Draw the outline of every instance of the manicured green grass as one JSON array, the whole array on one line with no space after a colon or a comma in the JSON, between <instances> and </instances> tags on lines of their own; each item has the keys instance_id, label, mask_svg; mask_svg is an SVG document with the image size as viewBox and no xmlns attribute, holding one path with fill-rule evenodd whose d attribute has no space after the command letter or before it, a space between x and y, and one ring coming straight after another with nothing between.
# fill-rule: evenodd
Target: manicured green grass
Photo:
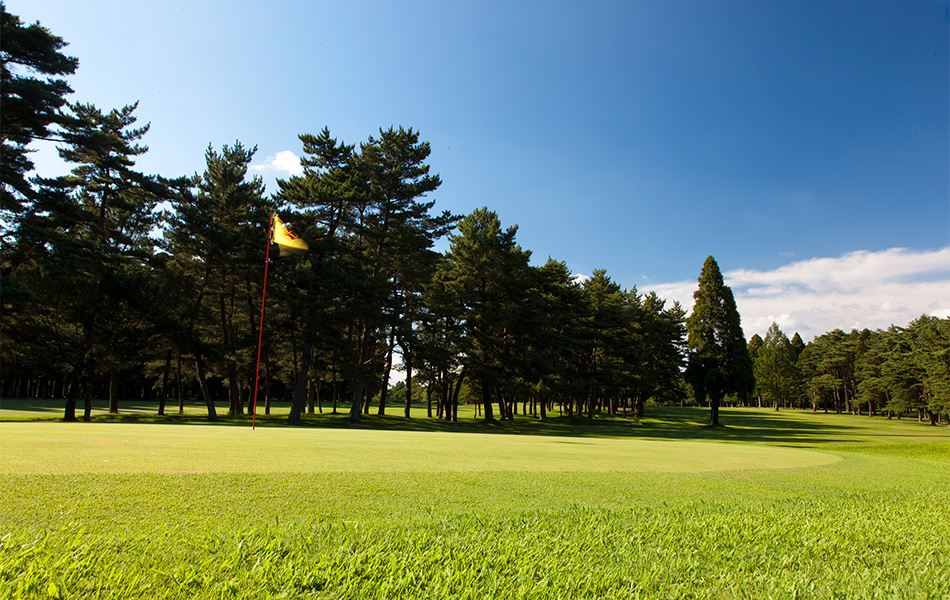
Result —
<instances>
[{"instance_id":1,"label":"manicured green grass","mask_svg":"<svg viewBox=\"0 0 950 600\"><path fill-rule=\"evenodd\" d=\"M209 597L428 598L632 598L950 598L950 491L947 430L910 422L791 411L775 414L744 409L723 411L724 429L703 427L704 411L656 411L641 424L556 420L534 429L528 422L487 426L472 421L453 434L441 423L398 424L394 418L374 419L365 428L349 429L329 418L297 429L266 424L252 432L242 420L220 425L172 422L122 423L2 422L0 432L0 597L173 598Z\"/></svg>"},{"instance_id":2,"label":"manicured green grass","mask_svg":"<svg viewBox=\"0 0 950 600\"><path fill-rule=\"evenodd\" d=\"M252 431L248 426L192 424L87 423L18 423L1 423L0 471L7 473L111 473L150 472L167 473L248 472L252 473L344 471L348 472L509 471L633 471L691 472L763 468L786 468L827 464L841 460L834 455L801 449L766 446L723 444L686 440L655 440L537 435L490 435L466 432L366 430L261 427Z\"/></svg>"}]
</instances>

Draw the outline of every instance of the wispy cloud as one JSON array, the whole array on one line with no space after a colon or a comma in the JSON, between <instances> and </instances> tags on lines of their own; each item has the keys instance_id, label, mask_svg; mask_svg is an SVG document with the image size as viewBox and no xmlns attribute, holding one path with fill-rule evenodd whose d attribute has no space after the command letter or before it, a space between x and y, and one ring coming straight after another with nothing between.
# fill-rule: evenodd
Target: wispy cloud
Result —
<instances>
[{"instance_id":1,"label":"wispy cloud","mask_svg":"<svg viewBox=\"0 0 950 600\"><path fill-rule=\"evenodd\" d=\"M950 246L938 250L920 251L898 248L875 252L857 251L834 258L816 258L791 263L770 271L741 269L724 272L724 279L734 292L746 335L764 334L774 320L789 336L798 331L806 341L834 329L886 328L891 325L904 325L923 314L950 318ZM693 304L692 295L697 285L694 280L651 286L658 295L671 301L677 300L688 310Z\"/></svg>"},{"instance_id":2,"label":"wispy cloud","mask_svg":"<svg viewBox=\"0 0 950 600\"><path fill-rule=\"evenodd\" d=\"M284 150L268 157L261 163L251 164L249 168L251 172L272 174L279 175L300 175L303 171L299 157L295 155L292 151Z\"/></svg>"}]
</instances>

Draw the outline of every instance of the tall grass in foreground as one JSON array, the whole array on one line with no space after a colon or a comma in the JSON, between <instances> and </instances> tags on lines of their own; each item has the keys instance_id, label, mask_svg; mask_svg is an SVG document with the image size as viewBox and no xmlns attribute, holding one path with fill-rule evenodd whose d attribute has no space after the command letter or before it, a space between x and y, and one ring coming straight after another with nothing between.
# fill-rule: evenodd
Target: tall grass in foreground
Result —
<instances>
[{"instance_id":1,"label":"tall grass in foreground","mask_svg":"<svg viewBox=\"0 0 950 600\"><path fill-rule=\"evenodd\" d=\"M904 508L933 506L934 497L921 493L885 502L879 497L856 496L755 507L696 504L618 509L575 508L500 516L435 518L419 524L364 527L344 522L282 523L226 534L175 531L98 534L66 529L37 537L6 535L1 545L3 596L17 598L52 597L102 598L189 597L242 598L291 597L364 598L870 598L950 598L950 526L925 511Z\"/></svg>"}]
</instances>

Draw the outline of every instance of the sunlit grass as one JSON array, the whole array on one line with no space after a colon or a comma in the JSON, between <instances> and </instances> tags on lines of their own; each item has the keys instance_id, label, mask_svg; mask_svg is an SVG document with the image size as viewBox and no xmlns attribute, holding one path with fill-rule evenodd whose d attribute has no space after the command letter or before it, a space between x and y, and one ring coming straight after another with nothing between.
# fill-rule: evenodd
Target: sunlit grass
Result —
<instances>
[{"instance_id":1,"label":"sunlit grass","mask_svg":"<svg viewBox=\"0 0 950 600\"><path fill-rule=\"evenodd\" d=\"M632 598L950 598L950 490L947 429L904 422L802 412L724 411L727 428L705 428L702 411L657 411L640 425L567 419L532 429L528 419L488 427L474 421L455 434L439 423L397 428L393 416L358 429L345 429L345 422L292 428L267 424L252 432L246 423L4 422L0 432L0 598L251 598L274 597L363 598Z\"/></svg>"},{"instance_id":2,"label":"sunlit grass","mask_svg":"<svg viewBox=\"0 0 950 600\"><path fill-rule=\"evenodd\" d=\"M59 423L16 422L0 424L0 470L7 473L242 472L258 473L277 472L375 471L388 472L413 471L642 471L680 472L813 466L841 460L836 456L802 449L713 443L688 440L655 440L539 435L494 435L464 432L259 427L255 430L237 425L106 423Z\"/></svg>"},{"instance_id":3,"label":"sunlit grass","mask_svg":"<svg viewBox=\"0 0 950 600\"><path fill-rule=\"evenodd\" d=\"M195 531L189 538L173 531L134 532L120 536L100 536L72 528L29 540L6 538L2 549L5 572L15 573L4 585L13 597L42 597L51 591L64 597L196 597L255 598L271 596L353 598L631 598L694 598L835 597L944 598L948 592L947 526L934 527L919 513L898 519L876 498L856 498L754 508L682 504L676 506L599 509L577 507L554 511L512 511L429 519L425 525L362 526L358 521L267 523L226 534ZM901 501L924 502L931 498L920 496Z\"/></svg>"}]
</instances>

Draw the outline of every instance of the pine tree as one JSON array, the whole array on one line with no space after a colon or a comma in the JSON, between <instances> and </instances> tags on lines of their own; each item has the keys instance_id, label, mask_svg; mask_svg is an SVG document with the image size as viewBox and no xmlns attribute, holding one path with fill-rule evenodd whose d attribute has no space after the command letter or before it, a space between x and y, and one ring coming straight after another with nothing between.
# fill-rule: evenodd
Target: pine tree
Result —
<instances>
[{"instance_id":1,"label":"pine tree","mask_svg":"<svg viewBox=\"0 0 950 600\"><path fill-rule=\"evenodd\" d=\"M269 205L265 200L262 180L258 176L247 180L247 171L257 148L245 148L239 141L216 152L209 144L205 154L206 169L203 174L192 177L173 201L174 210L169 212L166 249L174 256L171 266L183 287L176 326L169 332L172 343L194 357L203 395L207 391L206 368L215 369L228 382L230 414L241 414L243 410L242 380L251 381L252 356L257 339L259 283L261 279ZM210 419L217 418L213 403L205 394Z\"/></svg>"},{"instance_id":2,"label":"pine tree","mask_svg":"<svg viewBox=\"0 0 950 600\"><path fill-rule=\"evenodd\" d=\"M497 399L502 418L510 417L502 392L511 381L512 369L521 359L518 345L525 322L520 311L531 283L528 264L531 253L523 250L515 241L517 226L503 229L496 213L482 207L461 220L458 234L450 236L450 249L440 277L457 311L455 318L461 323L465 333L460 359L465 373L473 378L481 391L485 420L494 420L492 402Z\"/></svg>"},{"instance_id":3,"label":"pine tree","mask_svg":"<svg viewBox=\"0 0 950 600\"><path fill-rule=\"evenodd\" d=\"M304 145L303 174L280 182L279 201L296 209L299 226L295 231L310 243L310 254L280 274L289 313L306 349L313 343L323 345L318 350L343 373L352 395L350 419L357 423L368 406L369 391L383 379L395 346L412 346L412 319L418 293L437 259L431 248L436 240L447 233L455 219L447 213L429 214L435 202L421 200L442 183L425 162L431 150L428 143L419 141L419 132L399 127L380 131L380 138L371 137L359 147L337 143L326 128L318 135L300 135ZM295 421L300 397L296 392L290 420ZM298 390L305 389L300 378L308 376L303 366L298 371ZM308 353L304 351L302 364L306 364Z\"/></svg>"},{"instance_id":4,"label":"pine tree","mask_svg":"<svg viewBox=\"0 0 950 600\"><path fill-rule=\"evenodd\" d=\"M795 363L794 351L789 340L774 321L768 331L766 337L753 362L756 386L766 398L772 400L774 410L778 412L780 403L793 401L798 398L800 386L800 376Z\"/></svg>"},{"instance_id":5,"label":"pine tree","mask_svg":"<svg viewBox=\"0 0 950 600\"><path fill-rule=\"evenodd\" d=\"M63 159L76 164L69 176L40 180L35 203L36 215L22 222L18 232L18 242L31 248L29 259L12 275L26 292L22 315L29 323L27 344L32 344L50 365L56 365L86 389L96 376L110 375L110 411L117 412L118 372L134 363L140 364L157 334L154 303L159 297L151 264L155 261L154 240L148 236L155 224L154 207L171 195L164 180L135 171L134 158L147 150L136 143L147 131L147 127L135 128L134 105L104 113L91 105L72 105L72 117L62 133L67 144L59 149ZM74 419L75 396L67 401L65 419Z\"/></svg>"},{"instance_id":6,"label":"pine tree","mask_svg":"<svg viewBox=\"0 0 950 600\"><path fill-rule=\"evenodd\" d=\"M643 298L644 315L643 330L639 345L644 366L642 370L641 381L635 400L635 418L642 419L644 415L644 402L651 397L657 399L675 399L680 396L681 369L684 363L684 354L686 338L685 312L677 301L667 309L664 301L653 292Z\"/></svg>"},{"instance_id":7,"label":"pine tree","mask_svg":"<svg viewBox=\"0 0 950 600\"><path fill-rule=\"evenodd\" d=\"M725 285L717 263L710 255L706 260L698 280L699 285L694 295L694 307L687 322L689 354L686 375L698 402L702 403L708 398L710 405L710 425L719 426L719 406L725 395L732 393L743 396L753 393L755 383L752 364L742 330L739 315L731 289Z\"/></svg>"},{"instance_id":8,"label":"pine tree","mask_svg":"<svg viewBox=\"0 0 950 600\"><path fill-rule=\"evenodd\" d=\"M30 159L28 146L35 140L52 140L57 125L62 124L66 119L61 110L72 90L66 81L57 77L74 74L78 66L78 60L59 52L68 44L37 23L25 27L18 16L8 13L4 4L0 3L0 104L0 146L3 152L0 165L0 214L13 217L23 212L36 197L36 189L27 179L34 166Z\"/></svg>"}]
</instances>

